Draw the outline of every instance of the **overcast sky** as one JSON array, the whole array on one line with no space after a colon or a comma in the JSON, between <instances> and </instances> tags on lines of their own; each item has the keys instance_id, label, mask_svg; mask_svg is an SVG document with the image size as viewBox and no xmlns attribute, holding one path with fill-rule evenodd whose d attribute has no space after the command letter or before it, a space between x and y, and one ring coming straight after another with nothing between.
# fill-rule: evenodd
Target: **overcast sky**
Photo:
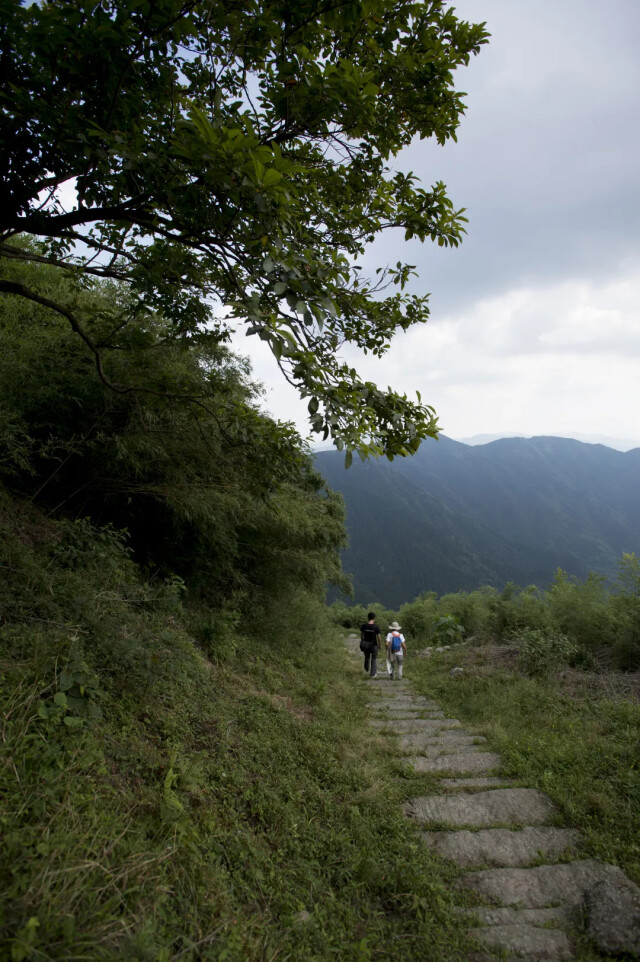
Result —
<instances>
[{"instance_id":1,"label":"overcast sky","mask_svg":"<svg viewBox=\"0 0 640 962\"><path fill-rule=\"evenodd\" d=\"M457 72L457 88L467 91L467 110L456 142L445 147L418 141L397 158L396 166L416 172L427 185L444 179L454 204L469 211L468 234L461 248L444 251L430 244L407 244L405 259L417 266L419 277L413 289L431 292L431 321L396 338L388 355L379 360L348 355L367 378L409 393L420 390L423 400L435 406L444 432L457 439L484 433L599 435L640 440L640 161L640 0L451 0L459 16L486 23L493 38L469 67ZM267 387L265 406L278 418L295 421L304 437L309 432L304 405L286 385L257 338L238 338L235 347L252 358L255 375ZM370 269L399 257L396 239L377 242L367 263Z\"/></svg>"}]
</instances>

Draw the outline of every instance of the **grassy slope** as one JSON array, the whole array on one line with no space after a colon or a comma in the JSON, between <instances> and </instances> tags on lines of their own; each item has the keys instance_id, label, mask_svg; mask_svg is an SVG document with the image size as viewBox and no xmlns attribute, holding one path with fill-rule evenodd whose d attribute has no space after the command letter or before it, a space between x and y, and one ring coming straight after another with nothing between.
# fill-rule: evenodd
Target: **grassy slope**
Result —
<instances>
[{"instance_id":1,"label":"grassy slope","mask_svg":"<svg viewBox=\"0 0 640 962\"><path fill-rule=\"evenodd\" d=\"M584 857L595 857L620 865L630 877L640 884L640 772L638 748L640 741L640 704L636 697L610 696L594 685L567 683L567 678L538 679L523 676L496 648L465 648L456 649L432 659L415 659L410 670L421 690L438 699L449 713L480 728L492 747L501 753L508 773L547 793L559 806L564 823L580 828L583 838L581 853ZM452 679L448 673L453 664L464 667L465 675Z\"/></svg>"},{"instance_id":2,"label":"grassy slope","mask_svg":"<svg viewBox=\"0 0 640 962\"><path fill-rule=\"evenodd\" d=\"M99 537L87 526L50 522L5 498L0 500L3 577L0 635L3 764L0 770L4 839L0 883L5 895L0 914L0 958L86 960L315 960L461 960L469 957L465 936L452 909L448 870L427 853L401 812L401 801L428 783L396 778L398 765L385 738L370 735L364 722L366 687L336 636L322 646L278 648L270 639L236 639L237 649L225 663L210 663L194 644L172 588L145 587L116 537Z\"/></svg>"}]
</instances>

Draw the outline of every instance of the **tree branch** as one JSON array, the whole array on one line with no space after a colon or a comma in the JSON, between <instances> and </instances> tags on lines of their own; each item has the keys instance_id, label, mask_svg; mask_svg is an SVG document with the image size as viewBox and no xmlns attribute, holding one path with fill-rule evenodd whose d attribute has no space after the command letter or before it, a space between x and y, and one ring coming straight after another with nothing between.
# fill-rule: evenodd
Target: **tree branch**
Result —
<instances>
[{"instance_id":1,"label":"tree branch","mask_svg":"<svg viewBox=\"0 0 640 962\"><path fill-rule=\"evenodd\" d=\"M6 244L0 244L0 257L5 256L11 259L47 264L52 267L61 268L79 274L88 274L120 280L127 280L127 273L115 270L110 266L93 268L89 266L70 263L57 259L49 258ZM99 256L99 250L95 256Z\"/></svg>"},{"instance_id":2,"label":"tree branch","mask_svg":"<svg viewBox=\"0 0 640 962\"><path fill-rule=\"evenodd\" d=\"M208 416L214 419L225 438L227 436L216 413L199 396L184 394L180 395L141 386L131 385L127 386L114 383L105 375L102 363L102 357L100 349L83 327L70 309L32 290L22 283L0 279L0 293L12 294L32 301L50 309L66 318L76 334L78 334L94 355L98 375L103 384L115 393L121 395L137 393L142 393L168 400L177 400L186 401L204 410ZM237 442L240 447L245 442Z\"/></svg>"},{"instance_id":3,"label":"tree branch","mask_svg":"<svg viewBox=\"0 0 640 962\"><path fill-rule=\"evenodd\" d=\"M83 327L70 309L32 290L22 283L1 279L0 284L0 292L11 294L25 298L50 309L66 318L74 331L84 342L94 355L97 371L101 381L114 392L122 394L130 392L131 388L123 388L110 381L104 373L100 349Z\"/></svg>"},{"instance_id":4,"label":"tree branch","mask_svg":"<svg viewBox=\"0 0 640 962\"><path fill-rule=\"evenodd\" d=\"M59 236L68 228L97 221L114 220L129 221L135 223L141 211L134 206L143 199L143 195L139 195L120 204L93 208L82 207L64 214L54 215L36 214L16 219L15 224L21 231L52 236Z\"/></svg>"}]
</instances>

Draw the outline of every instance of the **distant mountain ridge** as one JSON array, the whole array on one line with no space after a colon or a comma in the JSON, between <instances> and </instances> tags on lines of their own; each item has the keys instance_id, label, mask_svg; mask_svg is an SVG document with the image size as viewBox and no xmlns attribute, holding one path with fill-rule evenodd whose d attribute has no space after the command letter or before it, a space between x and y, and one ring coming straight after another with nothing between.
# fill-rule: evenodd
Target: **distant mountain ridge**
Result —
<instances>
[{"instance_id":1,"label":"distant mountain ridge","mask_svg":"<svg viewBox=\"0 0 640 962\"><path fill-rule=\"evenodd\" d=\"M344 469L344 456L335 451L316 453L316 465L331 486L345 497L350 545L342 557L345 570L353 575L357 601L377 600L394 607L427 590L442 592L473 589L487 583L501 588L506 582L547 585L558 567L583 578L591 570L611 577L622 552L640 552L640 447L624 453L599 444L552 437L502 439L474 447L442 436L438 442L425 442L413 458L355 463L348 471Z\"/></svg>"},{"instance_id":2,"label":"distant mountain ridge","mask_svg":"<svg viewBox=\"0 0 640 962\"><path fill-rule=\"evenodd\" d=\"M626 452L636 447L640 448L640 439L622 438L615 438L603 435L591 435L580 433L553 435L554 437L569 438L592 444L602 444L613 449ZM489 443L496 440L516 437L529 439L536 436L524 433L500 433L498 434L479 434L469 437L465 437L454 439L462 443L473 446Z\"/></svg>"}]
</instances>

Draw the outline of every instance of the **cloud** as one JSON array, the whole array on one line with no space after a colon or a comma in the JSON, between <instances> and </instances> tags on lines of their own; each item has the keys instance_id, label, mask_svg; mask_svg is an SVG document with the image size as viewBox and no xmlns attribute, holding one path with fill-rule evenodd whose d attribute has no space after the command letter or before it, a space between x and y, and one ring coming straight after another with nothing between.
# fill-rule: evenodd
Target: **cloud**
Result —
<instances>
[{"instance_id":1,"label":"cloud","mask_svg":"<svg viewBox=\"0 0 640 962\"><path fill-rule=\"evenodd\" d=\"M446 251L415 243L408 246L408 259L420 267L419 289L433 291L432 307L438 313L492 292L554 278L604 276L628 256L640 254L640 193L637 189L637 171L640 166L640 130L631 120L637 115L640 69L635 40L640 30L640 5L634 0L615 0L607 7L593 0L515 4L510 0L456 0L456 12L473 20L486 19L493 40L456 78L458 86L468 92L468 112L461 122L458 141L441 148L430 142L416 142L400 157L400 167L414 170L427 183L443 178L456 205L468 208L469 234L460 250ZM377 244L370 259L397 259L395 241Z\"/></svg>"},{"instance_id":2,"label":"cloud","mask_svg":"<svg viewBox=\"0 0 640 962\"><path fill-rule=\"evenodd\" d=\"M488 431L539 434L574 433L640 437L637 358L640 353L640 259L606 281L565 281L519 288L477 300L473 303L396 337L389 353L379 360L350 348L344 354L366 379L411 395L419 390L425 402L435 405L445 434L467 436ZM282 420L294 420L303 436L309 433L305 404L283 380L267 347L255 338L236 338L233 347L252 358L255 376L267 385L265 408Z\"/></svg>"},{"instance_id":3,"label":"cloud","mask_svg":"<svg viewBox=\"0 0 640 962\"><path fill-rule=\"evenodd\" d=\"M523 287L479 300L467 309L452 313L401 335L381 362L360 358L357 366L365 376L410 392L418 389L426 401L435 405L446 433L461 436L484 432L525 431L536 435L563 432L623 434L640 437L640 412L638 402L637 358L640 351L640 262L606 282L569 281L534 287Z\"/></svg>"},{"instance_id":4,"label":"cloud","mask_svg":"<svg viewBox=\"0 0 640 962\"><path fill-rule=\"evenodd\" d=\"M468 111L461 124L458 141L441 148L430 142L416 142L397 159L396 167L415 171L427 185L443 179L456 206L468 208L469 232L461 248L452 250L404 242L399 231L378 240L367 253L363 267L371 276L380 264L404 259L418 267L415 293L431 292L432 321L395 339L390 353L379 362L350 350L347 356L367 378L412 394L416 389L437 409L445 430L454 436L492 433L640 435L640 401L637 370L640 323L640 129L635 121L638 113L640 9L639 0L539 0L535 3L515 3L511 0L453 0L458 15L473 21L486 20L493 40L456 77L457 87L468 92ZM256 374L269 385L267 404L277 416L295 419L306 434L305 406L283 382L261 344L253 351L250 338L240 345L257 359Z\"/></svg>"}]
</instances>

